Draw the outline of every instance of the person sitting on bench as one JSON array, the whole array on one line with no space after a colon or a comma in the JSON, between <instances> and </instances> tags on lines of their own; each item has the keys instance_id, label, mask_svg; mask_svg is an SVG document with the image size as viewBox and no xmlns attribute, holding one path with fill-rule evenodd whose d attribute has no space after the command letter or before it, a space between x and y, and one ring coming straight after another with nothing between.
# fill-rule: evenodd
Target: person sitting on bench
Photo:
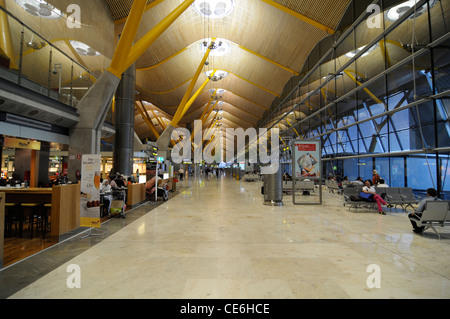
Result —
<instances>
[{"instance_id":1,"label":"person sitting on bench","mask_svg":"<svg viewBox=\"0 0 450 319\"><path fill-rule=\"evenodd\" d=\"M428 188L427 191L427 197L422 200L419 204L416 210L408 215L410 221L413 227L413 231L416 233L422 233L425 227L425 226L418 227L416 223L422 215L423 211L425 210L426 204L429 201L433 201L440 200L437 196L437 191L433 188Z\"/></svg>"},{"instance_id":2,"label":"person sitting on bench","mask_svg":"<svg viewBox=\"0 0 450 319\"><path fill-rule=\"evenodd\" d=\"M392 206L387 203L386 203L382 197L377 194L375 189L372 185L370 180L365 180L365 185L362 189L362 193L364 193L365 194L360 194L360 197L362 197L366 199L366 200L375 201L377 205L379 214L384 215L385 215L384 211L382 206L384 205L390 207Z\"/></svg>"}]
</instances>

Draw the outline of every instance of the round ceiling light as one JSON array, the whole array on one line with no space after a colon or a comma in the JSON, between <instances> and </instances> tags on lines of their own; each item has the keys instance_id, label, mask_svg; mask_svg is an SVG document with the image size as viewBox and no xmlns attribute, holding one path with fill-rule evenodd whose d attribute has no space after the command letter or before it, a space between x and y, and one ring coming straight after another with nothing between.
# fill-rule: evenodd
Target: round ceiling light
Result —
<instances>
[{"instance_id":1,"label":"round ceiling light","mask_svg":"<svg viewBox=\"0 0 450 319\"><path fill-rule=\"evenodd\" d=\"M363 46L354 51L348 52L345 56L349 58L352 58L365 48L367 46ZM378 47L378 43L369 48L363 55L362 53L361 57L364 57L368 55L369 53L373 51Z\"/></svg>"},{"instance_id":2,"label":"round ceiling light","mask_svg":"<svg viewBox=\"0 0 450 319\"><path fill-rule=\"evenodd\" d=\"M71 39L70 43L74 49L79 55L84 56L100 56L101 54L89 46L81 42L72 40Z\"/></svg>"},{"instance_id":3,"label":"round ceiling light","mask_svg":"<svg viewBox=\"0 0 450 319\"><path fill-rule=\"evenodd\" d=\"M224 17L228 15L232 11L233 7L233 0L196 0L194 3L194 7L197 12L201 15L209 18L216 19Z\"/></svg>"},{"instance_id":4,"label":"round ceiling light","mask_svg":"<svg viewBox=\"0 0 450 319\"><path fill-rule=\"evenodd\" d=\"M216 96L218 95L222 95L227 92L226 91L225 89L210 89L209 92L213 94L215 93L213 92L216 92Z\"/></svg>"},{"instance_id":5,"label":"round ceiling light","mask_svg":"<svg viewBox=\"0 0 450 319\"><path fill-rule=\"evenodd\" d=\"M16 3L21 7L28 13L34 16L43 18L48 19L58 19L63 16L64 16L63 12L56 8L50 4L43 0L15 0Z\"/></svg>"},{"instance_id":6,"label":"round ceiling light","mask_svg":"<svg viewBox=\"0 0 450 319\"><path fill-rule=\"evenodd\" d=\"M230 44L226 41L223 39L216 39L213 47L211 51L210 52L210 56L214 56L219 57L224 56L230 52L231 48ZM206 53L207 47L211 44L212 40L213 39L209 38L201 41L200 46L203 53Z\"/></svg>"},{"instance_id":7,"label":"round ceiling light","mask_svg":"<svg viewBox=\"0 0 450 319\"><path fill-rule=\"evenodd\" d=\"M386 15L388 20L394 22L396 21L415 5L419 0L409 0L388 10ZM426 12L428 8L427 4L425 4L419 8L417 8L415 14L413 13L409 18L409 19L413 19L418 17L425 13ZM436 4L436 0L431 0L429 3L430 7L432 7Z\"/></svg>"},{"instance_id":8,"label":"round ceiling light","mask_svg":"<svg viewBox=\"0 0 450 319\"><path fill-rule=\"evenodd\" d=\"M220 80L224 78L228 75L228 72L221 70L216 70L213 77L210 80L215 82ZM209 71L207 71L206 74L209 78L213 72L213 70Z\"/></svg>"}]
</instances>

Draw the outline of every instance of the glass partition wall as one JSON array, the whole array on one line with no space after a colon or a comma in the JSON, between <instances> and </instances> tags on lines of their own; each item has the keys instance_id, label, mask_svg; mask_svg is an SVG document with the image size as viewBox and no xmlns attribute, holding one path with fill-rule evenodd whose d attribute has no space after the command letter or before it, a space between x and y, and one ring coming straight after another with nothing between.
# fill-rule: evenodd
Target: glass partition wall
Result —
<instances>
[{"instance_id":1,"label":"glass partition wall","mask_svg":"<svg viewBox=\"0 0 450 319\"><path fill-rule=\"evenodd\" d=\"M439 190L443 197L450 198L450 168L448 164L450 148L450 123L448 118L450 109L450 1L426 0L398 1L392 6L393 1L382 0L373 2L380 8L379 14L370 10L362 15L334 41L324 40L313 50L305 65L298 85L283 100L279 105L275 105L260 123L260 127L270 128L281 123L288 127L281 134L287 136L321 140L324 165L324 178L333 175L341 178L347 176L351 181L360 176L364 179L372 179L372 169L377 170L386 183L393 187L411 187L418 193L423 193L429 186ZM279 120L269 122L277 115ZM288 116L294 114L294 118Z\"/></svg>"},{"instance_id":2,"label":"glass partition wall","mask_svg":"<svg viewBox=\"0 0 450 319\"><path fill-rule=\"evenodd\" d=\"M5 45L9 54L0 54L0 77L42 94L59 101L69 106L76 107L79 102L96 80L96 75L91 72L85 67L77 62L51 43L32 30L19 20L13 16L2 7L0 7L0 18L5 20L2 27L8 27L3 32L9 36L4 36L7 40Z\"/></svg>"}]
</instances>

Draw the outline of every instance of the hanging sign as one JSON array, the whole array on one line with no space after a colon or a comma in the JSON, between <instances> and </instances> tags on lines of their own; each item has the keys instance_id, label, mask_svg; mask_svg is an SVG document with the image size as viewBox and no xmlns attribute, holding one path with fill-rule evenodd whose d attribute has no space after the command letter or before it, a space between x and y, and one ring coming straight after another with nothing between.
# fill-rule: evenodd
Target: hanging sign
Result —
<instances>
[{"instance_id":1,"label":"hanging sign","mask_svg":"<svg viewBox=\"0 0 450 319\"><path fill-rule=\"evenodd\" d=\"M101 159L101 154L89 154L87 155L82 155L81 178L81 192L80 215L80 226L85 227L93 227L98 228L101 226L100 221L100 181Z\"/></svg>"}]
</instances>

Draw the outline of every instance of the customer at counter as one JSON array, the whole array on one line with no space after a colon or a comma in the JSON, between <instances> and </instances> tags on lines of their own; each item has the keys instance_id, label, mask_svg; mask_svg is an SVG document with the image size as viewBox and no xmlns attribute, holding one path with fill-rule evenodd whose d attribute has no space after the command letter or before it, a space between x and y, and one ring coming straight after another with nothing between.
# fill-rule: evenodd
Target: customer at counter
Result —
<instances>
[{"instance_id":1,"label":"customer at counter","mask_svg":"<svg viewBox=\"0 0 450 319\"><path fill-rule=\"evenodd\" d=\"M111 186L108 179L105 179L101 185L100 193L104 196L103 199L103 203L107 209L106 213L109 215L111 203L112 201Z\"/></svg>"},{"instance_id":2,"label":"customer at counter","mask_svg":"<svg viewBox=\"0 0 450 319\"><path fill-rule=\"evenodd\" d=\"M118 188L126 187L125 183L123 179L123 175L117 175L119 176L115 179L115 183Z\"/></svg>"}]
</instances>

